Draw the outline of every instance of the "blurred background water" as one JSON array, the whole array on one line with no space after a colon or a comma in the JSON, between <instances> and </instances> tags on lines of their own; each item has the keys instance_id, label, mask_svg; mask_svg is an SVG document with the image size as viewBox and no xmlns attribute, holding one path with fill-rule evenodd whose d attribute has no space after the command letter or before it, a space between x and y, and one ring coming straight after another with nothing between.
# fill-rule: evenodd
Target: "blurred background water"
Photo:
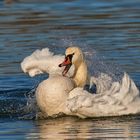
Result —
<instances>
[{"instance_id":1,"label":"blurred background water","mask_svg":"<svg viewBox=\"0 0 140 140\"><path fill-rule=\"evenodd\" d=\"M60 139L107 139L109 138L114 139L136 139L140 138L140 122L139 115L133 116L109 118L89 119L82 120L78 118L67 117L54 119L42 120L34 120L31 113L35 114L36 110L35 106L30 105L30 101L34 93L35 88L39 82L47 77L47 74L43 76L39 76L32 78L22 72L20 66L20 62L28 55L37 49L48 47L52 51L58 54L59 53L64 54L67 45L74 44L80 46L85 53L86 54L93 54L97 52L99 57L104 57L106 62L116 63L132 77L138 87L140 87L140 0L59 0L14 0L16 1L8 0L1 0L0 3L0 139L4 140L11 139L15 140L22 139L51 139L49 138Z\"/></svg>"}]
</instances>

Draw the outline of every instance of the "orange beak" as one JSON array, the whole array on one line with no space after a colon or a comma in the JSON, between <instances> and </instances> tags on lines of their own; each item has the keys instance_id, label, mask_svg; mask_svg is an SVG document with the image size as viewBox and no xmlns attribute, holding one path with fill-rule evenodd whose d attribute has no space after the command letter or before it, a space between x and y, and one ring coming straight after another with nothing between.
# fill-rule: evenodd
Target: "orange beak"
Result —
<instances>
[{"instance_id":1,"label":"orange beak","mask_svg":"<svg viewBox=\"0 0 140 140\"><path fill-rule=\"evenodd\" d=\"M70 68L72 64L72 63L69 56L66 56L64 62L63 62L57 66L61 67L65 66L64 71L63 69L62 75L65 76Z\"/></svg>"}]
</instances>

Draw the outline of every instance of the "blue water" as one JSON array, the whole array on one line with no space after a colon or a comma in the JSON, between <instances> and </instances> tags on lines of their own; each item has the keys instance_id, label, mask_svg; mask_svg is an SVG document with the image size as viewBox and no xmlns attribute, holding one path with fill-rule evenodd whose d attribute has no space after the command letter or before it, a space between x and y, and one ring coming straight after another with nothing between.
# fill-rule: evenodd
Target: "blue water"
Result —
<instances>
[{"instance_id":1,"label":"blue water","mask_svg":"<svg viewBox=\"0 0 140 140\"><path fill-rule=\"evenodd\" d=\"M23 59L37 49L48 47L52 51L58 54L59 53L64 54L67 45L74 44L80 46L83 51L87 54L96 52L99 57L103 58L106 63L116 63L118 67L127 72L132 77L136 84L140 88L140 17L139 19L140 11L140 4L139 0L119 0L115 1L111 0L55 0L43 0L39 1L35 0L23 0L9 4L1 0L0 3L0 139L4 140L11 139L15 140L22 139L48 139L52 138L57 139L58 137L61 139L88 139L101 138L122 139L126 138L130 139L134 138L135 139L140 138L140 122L139 115L133 116L110 118L89 119L83 120L76 118L67 117L54 119L42 120L35 120L35 116L37 109L36 104L33 98L35 89L39 82L48 77L47 74L31 78L27 75L23 73L20 67L20 64Z\"/></svg>"}]
</instances>

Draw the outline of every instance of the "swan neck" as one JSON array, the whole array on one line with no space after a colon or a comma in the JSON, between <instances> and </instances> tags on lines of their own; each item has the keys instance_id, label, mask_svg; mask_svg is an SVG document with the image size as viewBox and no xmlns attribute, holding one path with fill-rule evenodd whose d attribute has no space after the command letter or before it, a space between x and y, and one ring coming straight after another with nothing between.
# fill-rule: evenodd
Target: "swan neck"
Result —
<instances>
[{"instance_id":1,"label":"swan neck","mask_svg":"<svg viewBox=\"0 0 140 140\"><path fill-rule=\"evenodd\" d=\"M88 75L87 66L85 62L84 61L79 64L75 64L75 73L73 79L74 80L77 87L84 87L84 84L85 86L88 82Z\"/></svg>"}]
</instances>

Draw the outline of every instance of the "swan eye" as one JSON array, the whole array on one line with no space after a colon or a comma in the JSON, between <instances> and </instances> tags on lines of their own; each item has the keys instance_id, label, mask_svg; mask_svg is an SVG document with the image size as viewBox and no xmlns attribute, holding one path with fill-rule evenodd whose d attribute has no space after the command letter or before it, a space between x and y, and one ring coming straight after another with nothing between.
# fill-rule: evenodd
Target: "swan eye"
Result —
<instances>
[{"instance_id":1,"label":"swan eye","mask_svg":"<svg viewBox=\"0 0 140 140\"><path fill-rule=\"evenodd\" d=\"M67 55L65 59L69 59L71 62L74 54L74 53Z\"/></svg>"}]
</instances>

